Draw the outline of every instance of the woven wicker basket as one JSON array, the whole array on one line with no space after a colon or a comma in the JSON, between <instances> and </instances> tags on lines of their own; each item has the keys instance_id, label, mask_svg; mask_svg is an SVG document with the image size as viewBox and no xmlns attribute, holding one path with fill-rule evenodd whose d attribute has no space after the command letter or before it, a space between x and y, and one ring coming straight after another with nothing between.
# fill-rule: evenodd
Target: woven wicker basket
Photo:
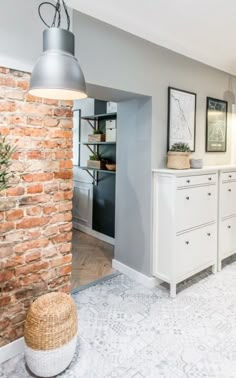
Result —
<instances>
[{"instance_id":1,"label":"woven wicker basket","mask_svg":"<svg viewBox=\"0 0 236 378\"><path fill-rule=\"evenodd\" d=\"M169 151L168 154L167 168L172 169L189 169L190 167L190 154L189 152L185 152Z\"/></svg>"},{"instance_id":2,"label":"woven wicker basket","mask_svg":"<svg viewBox=\"0 0 236 378\"><path fill-rule=\"evenodd\" d=\"M51 377L59 374L67 368L71 361L75 352L77 336L77 312L75 304L71 296L64 293L49 293L38 298L32 305L27 315L24 332L25 344L25 355L27 364L30 370L36 375L42 377Z\"/></svg>"}]
</instances>

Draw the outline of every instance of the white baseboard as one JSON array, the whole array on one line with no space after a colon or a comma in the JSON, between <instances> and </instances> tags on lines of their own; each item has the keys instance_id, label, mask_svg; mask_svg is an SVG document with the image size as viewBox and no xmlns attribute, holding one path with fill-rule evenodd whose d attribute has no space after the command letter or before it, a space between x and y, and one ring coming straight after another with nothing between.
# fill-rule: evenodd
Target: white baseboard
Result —
<instances>
[{"instance_id":1,"label":"white baseboard","mask_svg":"<svg viewBox=\"0 0 236 378\"><path fill-rule=\"evenodd\" d=\"M117 270L126 275L132 279L145 286L151 289L157 287L162 281L154 277L150 277L143 274L118 261L114 259L112 261L112 267Z\"/></svg>"},{"instance_id":2,"label":"white baseboard","mask_svg":"<svg viewBox=\"0 0 236 378\"><path fill-rule=\"evenodd\" d=\"M10 343L0 348L0 364L14 357L19 354L23 353L24 349L24 341L23 337Z\"/></svg>"},{"instance_id":3,"label":"white baseboard","mask_svg":"<svg viewBox=\"0 0 236 378\"><path fill-rule=\"evenodd\" d=\"M89 228L90 227L85 226L73 221L73 228L74 228L90 235L98 239L106 242L112 245L115 245L115 239L108 236L100 233Z\"/></svg>"}]
</instances>

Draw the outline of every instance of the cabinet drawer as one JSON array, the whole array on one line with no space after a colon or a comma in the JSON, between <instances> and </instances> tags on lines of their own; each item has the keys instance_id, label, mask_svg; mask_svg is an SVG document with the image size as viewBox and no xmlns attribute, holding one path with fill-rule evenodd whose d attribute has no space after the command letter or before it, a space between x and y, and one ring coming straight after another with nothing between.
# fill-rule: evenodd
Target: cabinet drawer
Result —
<instances>
[{"instance_id":1,"label":"cabinet drawer","mask_svg":"<svg viewBox=\"0 0 236 378\"><path fill-rule=\"evenodd\" d=\"M217 217L217 193L216 186L212 185L213 186L193 187L195 188L181 189L177 190L176 207L176 232L179 232L202 225L208 223L216 221Z\"/></svg>"},{"instance_id":2,"label":"cabinet drawer","mask_svg":"<svg viewBox=\"0 0 236 378\"><path fill-rule=\"evenodd\" d=\"M186 276L196 270L207 265L209 262L209 266L215 264L217 259L217 228L216 224L208 226L180 235L176 237L177 241L176 246L176 279Z\"/></svg>"},{"instance_id":3,"label":"cabinet drawer","mask_svg":"<svg viewBox=\"0 0 236 378\"><path fill-rule=\"evenodd\" d=\"M216 183L217 179L217 175L215 174L206 174L202 175L198 175L179 177L177 179L177 188L181 187L185 187L199 185L204 185L214 183Z\"/></svg>"},{"instance_id":4,"label":"cabinet drawer","mask_svg":"<svg viewBox=\"0 0 236 378\"><path fill-rule=\"evenodd\" d=\"M236 214L236 182L229 182L227 183L223 183L221 186L221 196L220 200L221 212L221 216L222 218L230 216Z\"/></svg>"},{"instance_id":5,"label":"cabinet drawer","mask_svg":"<svg viewBox=\"0 0 236 378\"><path fill-rule=\"evenodd\" d=\"M223 182L232 180L236 180L236 171L232 171L234 172L226 172L222 173L221 177L222 181Z\"/></svg>"},{"instance_id":6,"label":"cabinet drawer","mask_svg":"<svg viewBox=\"0 0 236 378\"><path fill-rule=\"evenodd\" d=\"M220 256L229 255L232 251L236 250L236 218L231 218L221 222L220 227Z\"/></svg>"}]
</instances>

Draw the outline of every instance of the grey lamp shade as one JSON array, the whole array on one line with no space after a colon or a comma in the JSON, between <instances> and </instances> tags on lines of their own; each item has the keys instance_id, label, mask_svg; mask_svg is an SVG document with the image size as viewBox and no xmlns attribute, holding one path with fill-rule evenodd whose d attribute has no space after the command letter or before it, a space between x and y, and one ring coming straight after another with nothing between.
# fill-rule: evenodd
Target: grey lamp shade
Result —
<instances>
[{"instance_id":1,"label":"grey lamp shade","mask_svg":"<svg viewBox=\"0 0 236 378\"><path fill-rule=\"evenodd\" d=\"M42 54L36 63L31 76L30 87L29 93L35 96L51 99L66 100L73 100L85 98L87 97L86 90L86 85L84 76L77 59L74 55L74 35L69 31L59 28L49 28L44 31L43 36L43 52Z\"/></svg>"}]
</instances>

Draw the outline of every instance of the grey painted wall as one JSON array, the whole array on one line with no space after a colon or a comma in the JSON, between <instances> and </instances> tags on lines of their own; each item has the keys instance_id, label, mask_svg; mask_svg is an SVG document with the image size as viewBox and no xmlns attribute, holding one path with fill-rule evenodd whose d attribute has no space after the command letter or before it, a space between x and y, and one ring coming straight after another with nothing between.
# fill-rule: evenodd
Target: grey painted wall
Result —
<instances>
[{"instance_id":1,"label":"grey painted wall","mask_svg":"<svg viewBox=\"0 0 236 378\"><path fill-rule=\"evenodd\" d=\"M116 218L115 259L135 269L148 275L150 274L151 226L151 125L152 103L150 98L131 100L118 103L117 144L117 163L116 186Z\"/></svg>"},{"instance_id":2,"label":"grey painted wall","mask_svg":"<svg viewBox=\"0 0 236 378\"><path fill-rule=\"evenodd\" d=\"M77 38L77 46L76 53L81 62L87 81L95 84L153 96L153 107L152 118L153 122L152 137L152 168L165 166L167 130L167 87L172 86L197 93L197 118L196 155L203 157L206 165L219 164L228 164L231 160L231 154L230 141L228 145L228 151L224 154L205 154L205 125L206 95L218 98L230 98L229 87L229 80L230 76L226 73L190 59L164 48L160 47L106 24L74 11L73 28ZM229 126L228 140L230 140L231 131Z\"/></svg>"},{"instance_id":3,"label":"grey painted wall","mask_svg":"<svg viewBox=\"0 0 236 378\"><path fill-rule=\"evenodd\" d=\"M76 54L79 59L87 81L89 85L90 95L93 96L93 89L101 87L114 89L152 96L152 110L151 114L152 128L147 151L146 129L139 127L138 120L135 128L135 121L123 119L127 124L131 123L130 129L139 129L139 151L145 151L151 163L141 166L130 160L134 155L127 155L126 163L136 169L121 170L118 174L118 186L117 193L122 192L117 197L117 227L116 258L121 261L147 274L151 272L150 267L151 250L150 243L150 211L144 211L142 204L146 203L147 209L151 209L151 180L140 180L141 176L150 177L151 169L164 166L166 157L167 127L167 87L172 86L197 93L197 124L196 155L204 158L205 164L226 164L231 162L231 122L229 126L228 139L228 152L221 154L208 154L204 153L205 145L205 118L206 96L229 99L231 103L233 98L234 78L229 84L229 75L225 73L150 43L78 12L73 12L73 30L76 36ZM1 0L0 5L0 63L18 69L30 69L41 51L43 26L37 16L37 8L38 0ZM129 215L126 209L130 209L129 202L134 206L133 211L138 213L141 208L142 224L137 216L132 218L132 222L128 222ZM125 184L137 196L135 201L125 192ZM130 139L127 145L131 142L134 134L130 132L127 135ZM124 116L128 111L126 105L122 108ZM99 98L98 92L94 97Z\"/></svg>"}]
</instances>

